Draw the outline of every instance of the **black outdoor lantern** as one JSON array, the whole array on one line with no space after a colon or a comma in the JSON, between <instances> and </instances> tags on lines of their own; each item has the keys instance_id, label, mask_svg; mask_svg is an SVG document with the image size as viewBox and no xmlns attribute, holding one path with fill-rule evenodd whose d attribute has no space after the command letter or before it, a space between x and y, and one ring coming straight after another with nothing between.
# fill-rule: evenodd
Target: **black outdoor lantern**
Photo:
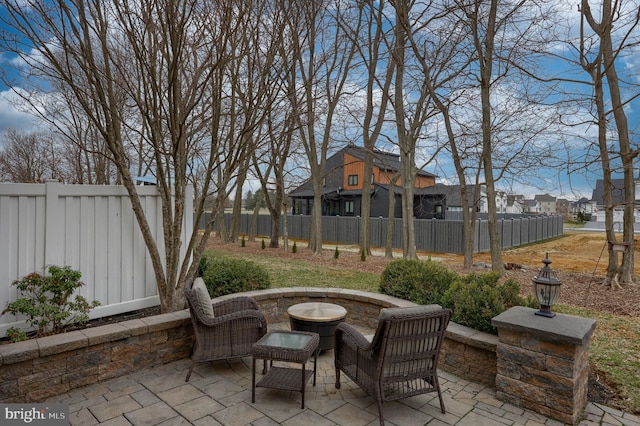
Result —
<instances>
[{"instance_id":1,"label":"black outdoor lantern","mask_svg":"<svg viewBox=\"0 0 640 426\"><path fill-rule=\"evenodd\" d=\"M533 286L533 291L537 300L541 307L535 314L549 318L553 318L556 314L551 311L551 306L555 305L558 300L560 292L560 287L562 283L557 277L555 271L549 266L552 262L548 257L548 252L542 262L546 265L539 270L538 274L532 278Z\"/></svg>"}]
</instances>

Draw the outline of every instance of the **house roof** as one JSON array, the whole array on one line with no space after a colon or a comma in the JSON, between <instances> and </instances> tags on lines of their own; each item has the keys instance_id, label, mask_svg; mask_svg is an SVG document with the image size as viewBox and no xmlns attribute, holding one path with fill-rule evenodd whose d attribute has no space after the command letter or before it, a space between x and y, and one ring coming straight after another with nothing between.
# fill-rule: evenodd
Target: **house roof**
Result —
<instances>
[{"instance_id":1,"label":"house roof","mask_svg":"<svg viewBox=\"0 0 640 426\"><path fill-rule=\"evenodd\" d=\"M624 202L624 179L612 179L612 196L614 204L620 204ZM596 185L594 191L593 189L591 201L595 201L597 205L604 205L604 179L600 179L596 181Z\"/></svg>"},{"instance_id":2,"label":"house roof","mask_svg":"<svg viewBox=\"0 0 640 426\"><path fill-rule=\"evenodd\" d=\"M541 195L535 195L534 199L539 202L556 202L557 198L553 196L548 194L545 194Z\"/></svg>"},{"instance_id":3,"label":"house roof","mask_svg":"<svg viewBox=\"0 0 640 426\"><path fill-rule=\"evenodd\" d=\"M461 189L460 185L453 185L437 184L431 187L416 189L415 192L416 195L435 195L433 196L442 195L442 201L446 201L448 207L461 207L462 205ZM467 197L470 205L474 205L473 198L476 186L477 185L467 185Z\"/></svg>"}]
</instances>

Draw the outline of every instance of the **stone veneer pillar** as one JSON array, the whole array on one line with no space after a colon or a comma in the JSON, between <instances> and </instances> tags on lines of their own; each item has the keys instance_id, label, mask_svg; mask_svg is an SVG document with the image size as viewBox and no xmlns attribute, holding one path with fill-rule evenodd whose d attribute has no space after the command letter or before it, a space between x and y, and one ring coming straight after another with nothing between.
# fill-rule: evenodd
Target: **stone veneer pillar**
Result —
<instances>
[{"instance_id":1,"label":"stone veneer pillar","mask_svg":"<svg viewBox=\"0 0 640 426\"><path fill-rule=\"evenodd\" d=\"M575 424L579 419L587 403L589 363L588 358L589 342L596 325L595 320L557 313L553 319L535 315L535 309L520 307L514 307L491 319L492 323L498 330L496 390L498 399L523 408L529 409L567 424Z\"/></svg>"}]
</instances>

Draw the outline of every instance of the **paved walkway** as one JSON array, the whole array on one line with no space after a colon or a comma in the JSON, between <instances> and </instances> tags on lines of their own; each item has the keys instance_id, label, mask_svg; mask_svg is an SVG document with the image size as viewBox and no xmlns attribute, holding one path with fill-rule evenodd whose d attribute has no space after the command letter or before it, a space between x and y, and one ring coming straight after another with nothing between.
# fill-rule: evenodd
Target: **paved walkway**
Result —
<instances>
[{"instance_id":1,"label":"paved walkway","mask_svg":"<svg viewBox=\"0 0 640 426\"><path fill-rule=\"evenodd\" d=\"M288 425L321 426L328 425L354 426L378 425L377 404L343 374L341 390L336 389L332 350L321 353L318 359L317 383L314 388L309 380L305 395L305 409L300 408L300 393L256 388L256 403L251 403L251 358L198 364L189 382L184 382L190 360L183 360L74 390L49 401L69 404L70 425L196 425L253 426ZM447 414L441 414L436 393L423 395L385 404L385 421L388 426L437 425L481 426L486 425L557 425L561 423L497 400L494 389L464 380L444 372L439 373ZM640 417L628 414L598 404L588 403L586 417L579 425L619 425L640 426Z\"/></svg>"}]
</instances>

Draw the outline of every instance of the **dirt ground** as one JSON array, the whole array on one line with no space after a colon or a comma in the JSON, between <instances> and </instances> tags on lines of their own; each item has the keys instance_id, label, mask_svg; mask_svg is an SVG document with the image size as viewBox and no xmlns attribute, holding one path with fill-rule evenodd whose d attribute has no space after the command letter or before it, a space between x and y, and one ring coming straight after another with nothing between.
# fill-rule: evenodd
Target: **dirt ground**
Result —
<instances>
[{"instance_id":1,"label":"dirt ground","mask_svg":"<svg viewBox=\"0 0 640 426\"><path fill-rule=\"evenodd\" d=\"M556 271L559 279L563 282L559 303L581 307L586 307L619 315L640 316L640 285L626 286L622 289L612 289L601 285L608 261L605 233L566 232L564 237L547 242L504 251L503 260L505 264L512 264L516 268L505 271L505 278L512 278L520 283L523 294L531 294L531 279L543 265L542 260L547 253L552 262L550 266ZM357 247L339 246L340 256L334 260L335 247L328 243L322 256L314 256L310 250L306 248L306 242L297 242L297 253L285 252L283 248L261 250L261 240L246 243L246 247L240 247L240 244L226 244L213 237L209 243L209 247L221 250L251 252L259 255L308 260L313 263L346 269L381 272L389 261L382 250L373 249L373 254L364 263L360 259ZM462 273L463 256L457 255L419 252L418 256L422 259L430 258L441 262L449 268ZM490 257L488 252L474 255L474 271L490 270ZM635 240L635 258L640 260L640 240ZM640 276L640 269L636 260L636 275ZM395 258L401 258L401 252L395 252Z\"/></svg>"}]
</instances>

